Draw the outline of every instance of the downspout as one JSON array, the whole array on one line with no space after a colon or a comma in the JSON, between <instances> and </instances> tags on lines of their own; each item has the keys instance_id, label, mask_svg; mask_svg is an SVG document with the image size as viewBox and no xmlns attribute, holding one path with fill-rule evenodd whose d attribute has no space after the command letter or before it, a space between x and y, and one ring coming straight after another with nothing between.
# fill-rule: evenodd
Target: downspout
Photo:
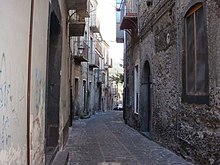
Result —
<instances>
[{"instance_id":1,"label":"downspout","mask_svg":"<svg viewBox=\"0 0 220 165\"><path fill-rule=\"evenodd\" d=\"M86 67L87 65L87 75L86 73L87 79L87 97L86 95L87 101L87 111L88 115L89 115L93 114L90 112L90 103L91 95L91 91L89 91L89 52L87 51L86 50L87 54L88 61ZM90 23L88 18L88 22L87 20L88 24L88 26L87 25L88 31L87 36L85 37L88 37L84 39L87 40L83 42L86 42L86 44L88 43L86 41L89 41L90 32L89 31L90 28L89 27L90 26L89 23ZM88 92L90 92L89 99L88 96ZM90 44L87 45L88 46Z\"/></svg>"},{"instance_id":2,"label":"downspout","mask_svg":"<svg viewBox=\"0 0 220 165\"><path fill-rule=\"evenodd\" d=\"M86 36L87 38L84 37L85 42L84 40L84 42L88 45L85 46L88 46L87 55L88 61L86 67L87 67L86 69L87 73L86 75L87 81L86 86L87 84L87 93L86 91L87 95L86 96L87 101L86 105L87 103L87 112L88 114L86 115L90 115L94 112L91 112L92 110L90 103L91 97L91 93L93 92L89 91L89 68L90 56L89 58L90 52L89 54L90 46L89 48L90 42L90 17L87 18L87 19L87 36ZM96 9L90 11L90 6L91 2L89 1L88 0L87 6L89 9L89 17L90 15L90 13L96 10ZM89 99L88 96L88 92L90 92Z\"/></svg>"},{"instance_id":3,"label":"downspout","mask_svg":"<svg viewBox=\"0 0 220 165\"><path fill-rule=\"evenodd\" d=\"M73 60L72 56L71 43L70 35L68 39L69 39L68 43L69 41L68 45L69 45L70 61L70 70L69 74L70 78L69 82L70 88L70 96L69 94L70 98L70 115L69 119L70 121L69 125L70 127L72 126L73 116L74 115L73 112L73 102L72 98L73 100L72 96L73 98L72 93L73 90L72 85L72 58ZM73 12L70 16L69 13L68 11L68 18L67 25L69 29L69 24L71 21L71 17L77 12Z\"/></svg>"},{"instance_id":4,"label":"downspout","mask_svg":"<svg viewBox=\"0 0 220 165\"><path fill-rule=\"evenodd\" d=\"M137 28L138 36L140 36L140 10L139 12L140 8L139 6L140 4L140 0L138 0L137 3L137 26L138 30Z\"/></svg>"},{"instance_id":5,"label":"downspout","mask_svg":"<svg viewBox=\"0 0 220 165\"><path fill-rule=\"evenodd\" d=\"M69 126L71 127L72 126L73 118L73 108L72 93L73 89L72 88L72 56L71 47L70 43L71 45L71 40L69 36L69 48L70 52L69 50L70 55L69 59L70 57L70 70L69 75L70 81L69 79L70 91L70 116L69 120L70 120ZM67 25L68 27L69 29L69 21Z\"/></svg>"},{"instance_id":6,"label":"downspout","mask_svg":"<svg viewBox=\"0 0 220 165\"><path fill-rule=\"evenodd\" d=\"M110 109L109 103L110 101L110 97L109 84L109 64L108 62L107 76L107 104L106 102L107 106L107 111L111 110ZM109 57L107 58L108 60L109 63Z\"/></svg>"},{"instance_id":7,"label":"downspout","mask_svg":"<svg viewBox=\"0 0 220 165\"><path fill-rule=\"evenodd\" d=\"M177 66L178 66L177 70L178 74L177 89L177 103L176 120L176 139L178 138L179 122L179 111L181 98L180 91L180 33L179 24L180 26L179 21L179 11L180 7L179 0L175 0L176 18L175 16L176 21L177 37L177 63L178 61Z\"/></svg>"},{"instance_id":8,"label":"downspout","mask_svg":"<svg viewBox=\"0 0 220 165\"><path fill-rule=\"evenodd\" d=\"M31 107L30 103L31 85L31 81L32 63L32 46L33 34L32 36L33 30L33 23L34 7L34 0L31 0L31 4L30 17L29 34L29 43L28 60L28 74L27 91L27 164L30 165L31 163L31 156L30 149L31 151L30 144L31 143L30 136L30 111Z\"/></svg>"}]
</instances>

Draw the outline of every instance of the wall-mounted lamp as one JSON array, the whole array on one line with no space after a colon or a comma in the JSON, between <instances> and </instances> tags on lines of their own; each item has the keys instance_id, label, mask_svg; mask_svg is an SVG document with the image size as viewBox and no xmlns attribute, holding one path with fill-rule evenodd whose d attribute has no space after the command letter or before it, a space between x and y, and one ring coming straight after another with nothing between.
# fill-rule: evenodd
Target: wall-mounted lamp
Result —
<instances>
[{"instance_id":1,"label":"wall-mounted lamp","mask_svg":"<svg viewBox=\"0 0 220 165\"><path fill-rule=\"evenodd\" d=\"M79 54L82 54L84 49L83 47L78 47L78 50Z\"/></svg>"},{"instance_id":2,"label":"wall-mounted lamp","mask_svg":"<svg viewBox=\"0 0 220 165\"><path fill-rule=\"evenodd\" d=\"M105 70L106 69L110 68L109 67L109 66L106 62L104 65Z\"/></svg>"}]
</instances>

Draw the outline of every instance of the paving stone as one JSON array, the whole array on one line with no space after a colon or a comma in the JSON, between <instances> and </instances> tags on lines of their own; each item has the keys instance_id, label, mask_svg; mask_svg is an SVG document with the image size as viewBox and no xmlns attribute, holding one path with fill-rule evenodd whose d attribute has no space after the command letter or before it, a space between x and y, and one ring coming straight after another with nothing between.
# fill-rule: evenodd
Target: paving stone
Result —
<instances>
[{"instance_id":1,"label":"paving stone","mask_svg":"<svg viewBox=\"0 0 220 165\"><path fill-rule=\"evenodd\" d=\"M132 128L124 124L122 117L122 112L118 111L109 111L109 112L97 114L88 119L79 119L74 121L72 129L70 129L70 134L68 142L65 148L65 150L69 152L69 164L72 165L192 165L192 164L156 143L148 139Z\"/></svg>"}]
</instances>

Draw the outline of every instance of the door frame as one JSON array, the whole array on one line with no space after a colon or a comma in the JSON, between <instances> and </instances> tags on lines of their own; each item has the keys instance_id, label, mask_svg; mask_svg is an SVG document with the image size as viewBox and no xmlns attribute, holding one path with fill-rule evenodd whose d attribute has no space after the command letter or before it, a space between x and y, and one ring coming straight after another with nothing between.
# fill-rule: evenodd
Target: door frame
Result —
<instances>
[{"instance_id":1,"label":"door frame","mask_svg":"<svg viewBox=\"0 0 220 165\"><path fill-rule=\"evenodd\" d=\"M141 96L141 103L140 115L141 129L140 127L141 132L145 132L148 133L151 131L152 113L152 91L151 87L152 83L151 69L150 64L148 60L147 59L144 63L142 70L141 83L141 92L140 90Z\"/></svg>"}]
</instances>

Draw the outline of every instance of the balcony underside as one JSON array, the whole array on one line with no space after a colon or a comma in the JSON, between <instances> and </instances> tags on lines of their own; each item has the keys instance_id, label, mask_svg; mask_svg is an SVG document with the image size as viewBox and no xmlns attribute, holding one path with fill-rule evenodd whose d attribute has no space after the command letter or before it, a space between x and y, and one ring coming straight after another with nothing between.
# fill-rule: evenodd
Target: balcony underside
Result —
<instances>
[{"instance_id":1,"label":"balcony underside","mask_svg":"<svg viewBox=\"0 0 220 165\"><path fill-rule=\"evenodd\" d=\"M100 31L99 27L95 26L91 26L90 28L92 32L93 30L93 33L99 33Z\"/></svg>"},{"instance_id":2,"label":"balcony underside","mask_svg":"<svg viewBox=\"0 0 220 165\"><path fill-rule=\"evenodd\" d=\"M82 17L87 17L89 13L88 13L87 9L88 11L87 0L66 0L67 8L69 10L76 10L78 14Z\"/></svg>"},{"instance_id":3,"label":"balcony underside","mask_svg":"<svg viewBox=\"0 0 220 165\"><path fill-rule=\"evenodd\" d=\"M74 55L74 59L76 63L87 62L88 62L88 59L84 56L78 55Z\"/></svg>"},{"instance_id":4,"label":"balcony underside","mask_svg":"<svg viewBox=\"0 0 220 165\"><path fill-rule=\"evenodd\" d=\"M69 24L69 35L72 36L84 36L85 24L85 22L77 22Z\"/></svg>"},{"instance_id":5,"label":"balcony underside","mask_svg":"<svg viewBox=\"0 0 220 165\"><path fill-rule=\"evenodd\" d=\"M99 68L100 67L96 64L89 64L89 68L91 69L95 68Z\"/></svg>"},{"instance_id":6,"label":"balcony underside","mask_svg":"<svg viewBox=\"0 0 220 165\"><path fill-rule=\"evenodd\" d=\"M66 2L68 10L87 10L87 0L66 0Z\"/></svg>"},{"instance_id":7,"label":"balcony underside","mask_svg":"<svg viewBox=\"0 0 220 165\"><path fill-rule=\"evenodd\" d=\"M137 15L135 14L129 14L125 16L124 16L121 22L120 29L121 30L133 30L131 31L137 30Z\"/></svg>"},{"instance_id":8,"label":"balcony underside","mask_svg":"<svg viewBox=\"0 0 220 165\"><path fill-rule=\"evenodd\" d=\"M116 40L117 43L124 43L124 38L121 38L117 37Z\"/></svg>"}]
</instances>

